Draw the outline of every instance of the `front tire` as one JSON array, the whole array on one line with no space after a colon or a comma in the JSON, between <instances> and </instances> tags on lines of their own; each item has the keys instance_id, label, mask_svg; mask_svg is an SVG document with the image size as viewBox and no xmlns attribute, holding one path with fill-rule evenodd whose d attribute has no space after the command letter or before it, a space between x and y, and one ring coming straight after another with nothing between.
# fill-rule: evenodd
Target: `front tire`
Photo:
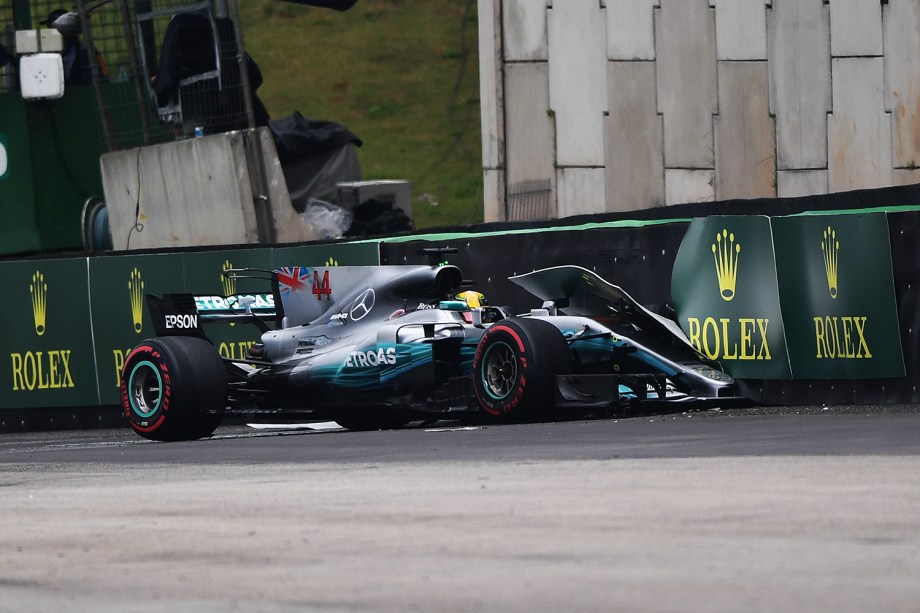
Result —
<instances>
[{"instance_id":1,"label":"front tire","mask_svg":"<svg viewBox=\"0 0 920 613\"><path fill-rule=\"evenodd\" d=\"M555 393L555 375L571 373L572 365L571 353L563 335L555 326L544 320L520 318L511 318L492 325L481 338L473 362L473 386L481 411L492 419L504 421L523 421L545 419L552 415Z\"/></svg>"},{"instance_id":2,"label":"front tire","mask_svg":"<svg viewBox=\"0 0 920 613\"><path fill-rule=\"evenodd\" d=\"M160 441L192 440L209 436L219 425L227 400L228 377L222 360L215 348L205 340L194 337L171 336L149 339L136 346L126 359L121 378L121 397L123 412L133 430L144 438Z\"/></svg>"}]
</instances>

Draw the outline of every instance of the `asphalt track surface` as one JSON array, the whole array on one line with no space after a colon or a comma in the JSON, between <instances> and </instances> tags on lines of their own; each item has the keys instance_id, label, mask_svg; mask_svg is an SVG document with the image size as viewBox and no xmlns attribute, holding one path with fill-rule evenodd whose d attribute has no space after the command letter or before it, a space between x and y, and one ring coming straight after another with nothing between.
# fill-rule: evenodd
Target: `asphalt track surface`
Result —
<instances>
[{"instance_id":1,"label":"asphalt track surface","mask_svg":"<svg viewBox=\"0 0 920 613\"><path fill-rule=\"evenodd\" d=\"M385 432L259 431L243 426L222 427L211 440L166 444L143 442L126 429L0 435L0 611L862 611L920 611L920 409L915 407L740 410L509 426L437 426Z\"/></svg>"}]
</instances>

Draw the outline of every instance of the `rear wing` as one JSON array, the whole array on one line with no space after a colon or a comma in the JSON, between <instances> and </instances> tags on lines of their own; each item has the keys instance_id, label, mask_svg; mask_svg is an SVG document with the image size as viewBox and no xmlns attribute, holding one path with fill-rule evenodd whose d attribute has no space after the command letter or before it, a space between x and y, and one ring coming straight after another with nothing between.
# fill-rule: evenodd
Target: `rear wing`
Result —
<instances>
[{"instance_id":1,"label":"rear wing","mask_svg":"<svg viewBox=\"0 0 920 613\"><path fill-rule=\"evenodd\" d=\"M225 297L216 295L195 295L188 293L170 293L159 297L152 295L146 295L148 309L155 329L158 336L194 336L207 339L202 329L205 324L220 323L228 324L237 323L252 323L264 332L270 330L269 323L277 324L278 316L274 295L270 293L256 294L238 294Z\"/></svg>"}]
</instances>

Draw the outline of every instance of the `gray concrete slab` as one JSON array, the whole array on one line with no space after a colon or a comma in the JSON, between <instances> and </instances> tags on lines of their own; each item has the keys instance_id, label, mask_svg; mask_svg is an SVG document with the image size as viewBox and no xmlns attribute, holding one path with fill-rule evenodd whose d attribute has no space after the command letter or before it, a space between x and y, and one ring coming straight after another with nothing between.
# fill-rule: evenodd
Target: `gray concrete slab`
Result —
<instances>
[{"instance_id":1,"label":"gray concrete slab","mask_svg":"<svg viewBox=\"0 0 920 613\"><path fill-rule=\"evenodd\" d=\"M710 5L715 8L716 39L717 56L718 60L767 60L766 10L773 0L710 0Z\"/></svg>"},{"instance_id":2,"label":"gray concrete slab","mask_svg":"<svg viewBox=\"0 0 920 613\"><path fill-rule=\"evenodd\" d=\"M547 61L547 27L546 4L542 2L535 2L531 0L505 0L502 4L502 25L504 36L504 58L505 62L524 61Z\"/></svg>"},{"instance_id":3,"label":"gray concrete slab","mask_svg":"<svg viewBox=\"0 0 920 613\"><path fill-rule=\"evenodd\" d=\"M509 186L521 181L548 180L555 184L554 154L550 144L554 139L555 122L550 109L548 64L544 62L529 63L508 63L505 68L505 99L509 112L506 121L506 157L507 179Z\"/></svg>"},{"instance_id":4,"label":"gray concrete slab","mask_svg":"<svg viewBox=\"0 0 920 613\"><path fill-rule=\"evenodd\" d=\"M829 3L831 34L831 53L833 57L860 56L879 56L883 54L881 3L867 2L863 0L835 0Z\"/></svg>"},{"instance_id":5,"label":"gray concrete slab","mask_svg":"<svg viewBox=\"0 0 920 613\"><path fill-rule=\"evenodd\" d=\"M584 2L558 2L548 11L549 45L549 95L556 126L555 138L556 162L559 166L604 166L604 146L603 117L606 110L606 56L605 19L598 3Z\"/></svg>"},{"instance_id":6,"label":"gray concrete slab","mask_svg":"<svg viewBox=\"0 0 920 613\"><path fill-rule=\"evenodd\" d=\"M132 234L131 248L175 247L256 242L257 230L242 135L236 133L231 135L216 135L106 154L100 159L112 234L118 249L126 248L120 239L128 236L139 220L145 231Z\"/></svg>"},{"instance_id":7,"label":"gray concrete slab","mask_svg":"<svg viewBox=\"0 0 920 613\"><path fill-rule=\"evenodd\" d=\"M655 60L654 8L659 6L660 0L606 0L607 57L611 60Z\"/></svg>"},{"instance_id":8,"label":"gray concrete slab","mask_svg":"<svg viewBox=\"0 0 920 613\"><path fill-rule=\"evenodd\" d=\"M654 62L623 62L609 61L607 65L607 96L610 114L605 118L606 150L606 211L624 211L659 206L664 203L664 173L662 121L651 101L656 98L656 78Z\"/></svg>"},{"instance_id":9,"label":"gray concrete slab","mask_svg":"<svg viewBox=\"0 0 920 613\"><path fill-rule=\"evenodd\" d=\"M834 58L833 63L834 112L828 116L829 180L829 191L835 191L888 186L892 184L891 140L890 119L884 109L883 58Z\"/></svg>"},{"instance_id":10,"label":"gray concrete slab","mask_svg":"<svg viewBox=\"0 0 920 613\"><path fill-rule=\"evenodd\" d=\"M247 158L246 131L235 131L135 149L108 153L102 156L100 162L112 236L116 249L134 249L258 243L259 235L253 194L262 188L254 187L249 165L257 162ZM320 236L296 212L292 205L271 134L264 128L258 131L264 173L268 190L266 196L273 228L279 242L313 241ZM144 230L136 231L138 223Z\"/></svg>"},{"instance_id":11,"label":"gray concrete slab","mask_svg":"<svg viewBox=\"0 0 920 613\"><path fill-rule=\"evenodd\" d=\"M604 168L558 167L556 175L556 193L558 213L559 218L575 215L590 213L601 213L605 211L606 201L605 189L606 185Z\"/></svg>"},{"instance_id":12,"label":"gray concrete slab","mask_svg":"<svg viewBox=\"0 0 920 613\"><path fill-rule=\"evenodd\" d=\"M884 8L883 17L884 28L886 108L891 114L893 146L893 165L898 168L920 165L920 76L917 69L920 64L920 22L920 3L910 0L893 0Z\"/></svg>"},{"instance_id":13,"label":"gray concrete slab","mask_svg":"<svg viewBox=\"0 0 920 613\"><path fill-rule=\"evenodd\" d=\"M712 169L714 165L713 115L718 112L714 13L707 0L661 0L661 8L656 10L656 26L658 111L664 116L664 159L666 168Z\"/></svg>"},{"instance_id":14,"label":"gray concrete slab","mask_svg":"<svg viewBox=\"0 0 920 613\"><path fill-rule=\"evenodd\" d=\"M503 221L507 219L505 208L505 173L504 169L484 169L483 174L484 222Z\"/></svg>"},{"instance_id":15,"label":"gray concrete slab","mask_svg":"<svg viewBox=\"0 0 920 613\"><path fill-rule=\"evenodd\" d=\"M478 0L479 50L480 99L483 169L496 169L504 167L504 111L502 53L500 17L501 0ZM488 212L490 203L485 205Z\"/></svg>"},{"instance_id":16,"label":"gray concrete slab","mask_svg":"<svg viewBox=\"0 0 920 613\"><path fill-rule=\"evenodd\" d=\"M827 6L820 0L774 0L768 23L768 48L771 90L770 94L771 110L776 117L777 159L778 170L827 168L827 127L826 114L831 111L830 28Z\"/></svg>"},{"instance_id":17,"label":"gray concrete slab","mask_svg":"<svg viewBox=\"0 0 920 613\"><path fill-rule=\"evenodd\" d=\"M892 180L894 185L911 185L920 183L920 169L915 168L913 169L898 169L894 170Z\"/></svg>"},{"instance_id":18,"label":"gray concrete slab","mask_svg":"<svg viewBox=\"0 0 920 613\"><path fill-rule=\"evenodd\" d=\"M781 198L806 196L816 194L828 193L828 170L820 170L777 170L777 196Z\"/></svg>"},{"instance_id":19,"label":"gray concrete slab","mask_svg":"<svg viewBox=\"0 0 920 613\"><path fill-rule=\"evenodd\" d=\"M769 74L767 62L719 62L719 114L714 121L716 153L715 199L776 197L775 126L768 106Z\"/></svg>"},{"instance_id":20,"label":"gray concrete slab","mask_svg":"<svg viewBox=\"0 0 920 613\"><path fill-rule=\"evenodd\" d=\"M715 179L713 170L674 169L668 168L665 172L666 204L670 205L694 202L709 202L715 200Z\"/></svg>"}]
</instances>

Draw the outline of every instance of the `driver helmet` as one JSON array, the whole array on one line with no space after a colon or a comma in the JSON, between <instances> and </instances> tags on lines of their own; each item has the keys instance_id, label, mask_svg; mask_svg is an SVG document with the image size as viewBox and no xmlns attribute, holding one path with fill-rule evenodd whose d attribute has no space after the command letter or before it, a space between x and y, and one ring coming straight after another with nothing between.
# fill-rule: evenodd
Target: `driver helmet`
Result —
<instances>
[{"instance_id":1,"label":"driver helmet","mask_svg":"<svg viewBox=\"0 0 920 613\"><path fill-rule=\"evenodd\" d=\"M471 308L478 308L487 305L488 303L483 294L477 291L470 290L458 293L455 297L456 299L464 302Z\"/></svg>"}]
</instances>

